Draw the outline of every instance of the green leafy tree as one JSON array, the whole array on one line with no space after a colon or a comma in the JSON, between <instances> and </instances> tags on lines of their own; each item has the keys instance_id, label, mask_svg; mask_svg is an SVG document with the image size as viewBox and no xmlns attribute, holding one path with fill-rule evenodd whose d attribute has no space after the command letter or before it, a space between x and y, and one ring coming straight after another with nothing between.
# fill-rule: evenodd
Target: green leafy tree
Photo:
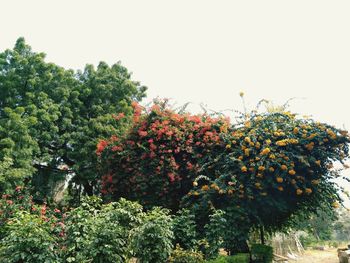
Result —
<instances>
[{"instance_id":1,"label":"green leafy tree","mask_svg":"<svg viewBox=\"0 0 350 263\"><path fill-rule=\"evenodd\" d=\"M33 173L33 166L37 171L36 175L48 178L62 167L67 167L63 174L71 173L75 175L73 181L77 189L83 189L89 194L94 193L97 175L97 165L95 151L98 140L116 134L120 134L127 124L132 112L131 102L141 100L145 95L146 88L139 83L131 80L131 75L126 68L119 63L109 66L102 61L96 68L88 64L83 71L67 70L53 63L45 62L45 54L33 52L30 46L26 44L23 38L18 38L14 48L0 53L0 120L6 121L9 110L15 111L20 108L21 116L26 122L28 131L24 138L13 142L6 138L6 133L27 132L23 125L17 132L14 127L2 126L0 134L1 145L7 149L22 146L27 155L27 164L20 164L26 167L32 165L26 175L16 177L22 177L29 176ZM18 160L14 160L9 152L10 158L2 159L4 167L12 166L16 168L21 168ZM118 114L127 116L117 123L111 114ZM39 150L34 147L32 141L35 141ZM2 172L1 177L6 177ZM23 144L24 140L29 141Z\"/></svg>"},{"instance_id":2,"label":"green leafy tree","mask_svg":"<svg viewBox=\"0 0 350 263\"><path fill-rule=\"evenodd\" d=\"M28 128L36 123L36 118L25 116L24 109L23 107L17 107L13 109L4 107L3 112L0 116L0 192L3 192L7 189L14 189L16 185L20 185L24 179L29 178L34 172L33 162L34 156L38 151L38 145L29 133Z\"/></svg>"}]
</instances>

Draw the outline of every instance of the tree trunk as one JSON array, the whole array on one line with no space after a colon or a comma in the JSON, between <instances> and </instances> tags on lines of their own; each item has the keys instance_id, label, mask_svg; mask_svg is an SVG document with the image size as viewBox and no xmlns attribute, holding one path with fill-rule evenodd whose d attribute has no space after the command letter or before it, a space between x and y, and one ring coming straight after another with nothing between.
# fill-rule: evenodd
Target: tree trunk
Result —
<instances>
[{"instance_id":1,"label":"tree trunk","mask_svg":"<svg viewBox=\"0 0 350 263\"><path fill-rule=\"evenodd\" d=\"M262 226L260 226L260 234L261 244L264 245L265 245L264 229L264 227Z\"/></svg>"}]
</instances>

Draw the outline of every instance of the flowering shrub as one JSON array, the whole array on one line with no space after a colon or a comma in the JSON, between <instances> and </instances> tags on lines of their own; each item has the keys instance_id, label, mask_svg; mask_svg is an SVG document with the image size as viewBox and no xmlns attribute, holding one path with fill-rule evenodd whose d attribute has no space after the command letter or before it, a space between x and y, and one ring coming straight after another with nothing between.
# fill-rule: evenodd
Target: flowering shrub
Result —
<instances>
[{"instance_id":1,"label":"flowering shrub","mask_svg":"<svg viewBox=\"0 0 350 263\"><path fill-rule=\"evenodd\" d=\"M204 156L218 148L222 148L221 134L227 133L229 123L227 119L221 118L213 118L207 115L201 115L179 114L169 108L166 101L157 101L148 111L134 102L134 125L124 138L113 136L107 141L103 140L98 143L96 153L101 156L102 164L105 174L102 178L102 193L113 198L124 197L133 200L137 200L146 206L160 205L177 210L182 197L187 194L192 187L192 183L195 177L198 176L199 162Z\"/></svg>"},{"instance_id":2,"label":"flowering shrub","mask_svg":"<svg viewBox=\"0 0 350 263\"><path fill-rule=\"evenodd\" d=\"M299 211L308 212L314 211L322 204L326 204L330 210L341 202L337 192L338 188L332 180L339 176L339 171L332 168L335 161L344 162L348 154L349 137L346 132L337 129L329 125L315 122L311 120L299 119L289 113L272 113L274 114L254 115L243 123L235 127L232 132L226 134L224 138L226 146L222 149L222 153L212 155L203 166L203 172L206 176L198 177L194 184L194 188L189 194L191 200L198 203L198 199L203 198L209 199L217 207L235 206L244 208L253 224L266 226L272 228L280 226L293 214Z\"/></svg>"},{"instance_id":3,"label":"flowering shrub","mask_svg":"<svg viewBox=\"0 0 350 263\"><path fill-rule=\"evenodd\" d=\"M43 220L51 224L51 233L55 235L60 238L62 238L64 234L64 215L58 208L51 209L45 204L41 205L37 205L33 203L32 197L24 187L17 186L14 191L7 194L3 194L0 200L0 239L8 234L6 226L9 220L16 218L19 212L26 212L34 216L40 217Z\"/></svg>"},{"instance_id":4,"label":"flowering shrub","mask_svg":"<svg viewBox=\"0 0 350 263\"><path fill-rule=\"evenodd\" d=\"M45 218L25 211L19 211L13 218L6 223L7 234L0 242L0 260L3 262L13 263L24 262L32 263L45 262L58 262L61 250L59 246L57 236L52 234L52 222L45 220Z\"/></svg>"}]
</instances>

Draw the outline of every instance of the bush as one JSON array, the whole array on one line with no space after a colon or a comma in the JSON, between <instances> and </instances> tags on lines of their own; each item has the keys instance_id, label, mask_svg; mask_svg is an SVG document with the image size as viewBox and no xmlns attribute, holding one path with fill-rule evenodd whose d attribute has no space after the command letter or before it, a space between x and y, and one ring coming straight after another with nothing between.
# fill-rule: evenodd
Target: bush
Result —
<instances>
[{"instance_id":1,"label":"bush","mask_svg":"<svg viewBox=\"0 0 350 263\"><path fill-rule=\"evenodd\" d=\"M20 211L10 220L6 223L6 231L7 235L0 241L0 258L2 262L13 263L23 262L34 263L59 262L60 250L58 246L58 239L51 232L52 227L51 222L45 220L45 218L37 215L29 214L29 212L24 211Z\"/></svg>"},{"instance_id":2,"label":"bush","mask_svg":"<svg viewBox=\"0 0 350 263\"><path fill-rule=\"evenodd\" d=\"M250 261L250 255L245 253L241 253L233 256L220 256L217 258L206 262L211 263L249 263Z\"/></svg>"},{"instance_id":3,"label":"bush","mask_svg":"<svg viewBox=\"0 0 350 263\"><path fill-rule=\"evenodd\" d=\"M258 263L271 263L273 259L273 248L270 246L259 244L253 244L251 250L252 258L253 262Z\"/></svg>"},{"instance_id":4,"label":"bush","mask_svg":"<svg viewBox=\"0 0 350 263\"><path fill-rule=\"evenodd\" d=\"M139 259L141 263L159 263L166 262L171 253L172 249L172 243L174 236L172 230L172 218L168 214L168 210L163 209L159 208L153 208L146 216L143 224L139 227L134 230L132 234L132 241L131 247L133 251L135 256Z\"/></svg>"},{"instance_id":5,"label":"bush","mask_svg":"<svg viewBox=\"0 0 350 263\"><path fill-rule=\"evenodd\" d=\"M92 262L125 262L131 256L131 252L129 248L130 241L129 234L130 230L141 224L143 215L141 206L135 203L122 199L118 202L105 205L101 205L101 200L95 197L91 197L86 199L82 202L81 206L71 211L68 215L67 221L66 256L68 262L83 262L87 261Z\"/></svg>"},{"instance_id":6,"label":"bush","mask_svg":"<svg viewBox=\"0 0 350 263\"><path fill-rule=\"evenodd\" d=\"M169 263L200 263L204 262L203 254L201 252L185 250L183 249L178 245L177 244L176 248L172 253L168 260Z\"/></svg>"},{"instance_id":7,"label":"bush","mask_svg":"<svg viewBox=\"0 0 350 263\"><path fill-rule=\"evenodd\" d=\"M178 244L182 247L180 248L189 249L193 249L197 244L197 238L196 227L195 216L190 211L186 209L181 209L183 210L178 211L173 220L173 227L174 236L175 238L173 243Z\"/></svg>"},{"instance_id":8,"label":"bush","mask_svg":"<svg viewBox=\"0 0 350 263\"><path fill-rule=\"evenodd\" d=\"M213 214L209 216L209 220L208 224L205 225L205 235L209 246L204 251L206 258L211 259L211 258L215 258L218 254L220 248L223 243L223 237L225 233L226 227L226 225L225 212L221 210L215 210Z\"/></svg>"},{"instance_id":9,"label":"bush","mask_svg":"<svg viewBox=\"0 0 350 263\"><path fill-rule=\"evenodd\" d=\"M226 259L227 263L249 263L250 261L250 255L246 253L241 253L239 254L227 257Z\"/></svg>"}]
</instances>

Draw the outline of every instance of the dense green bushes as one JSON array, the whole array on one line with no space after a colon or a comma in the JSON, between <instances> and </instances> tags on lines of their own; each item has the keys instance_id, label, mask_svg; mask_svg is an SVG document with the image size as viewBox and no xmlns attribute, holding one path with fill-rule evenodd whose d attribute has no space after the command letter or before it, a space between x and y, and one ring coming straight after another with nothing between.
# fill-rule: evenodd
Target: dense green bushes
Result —
<instances>
[{"instance_id":1,"label":"dense green bushes","mask_svg":"<svg viewBox=\"0 0 350 263\"><path fill-rule=\"evenodd\" d=\"M272 247L260 244L253 244L251 248L252 260L256 263L271 263L273 259L273 249Z\"/></svg>"},{"instance_id":2,"label":"dense green bushes","mask_svg":"<svg viewBox=\"0 0 350 263\"><path fill-rule=\"evenodd\" d=\"M25 207L21 200L30 200L29 196L19 188L14 193L3 196L0 203L1 218L0 233L2 234L0 244L0 262L18 263L23 262L87 262L102 263L126 262L132 257L137 257L142 263L165 262L173 249L173 228L172 218L167 211L160 208L154 208L146 213L139 204L122 199L117 202L105 204L98 197L83 198L81 205L64 213L57 209L50 209L45 205L40 206L29 203Z\"/></svg>"}]
</instances>

